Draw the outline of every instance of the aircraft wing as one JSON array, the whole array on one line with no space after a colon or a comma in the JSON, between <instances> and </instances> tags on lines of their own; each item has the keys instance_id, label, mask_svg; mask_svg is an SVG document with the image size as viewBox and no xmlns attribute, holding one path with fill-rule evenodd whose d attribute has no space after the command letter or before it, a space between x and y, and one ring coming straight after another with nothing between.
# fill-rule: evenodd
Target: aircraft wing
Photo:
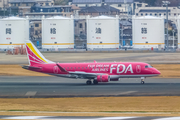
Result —
<instances>
[{"instance_id":1,"label":"aircraft wing","mask_svg":"<svg viewBox=\"0 0 180 120\"><path fill-rule=\"evenodd\" d=\"M67 71L59 65L57 64L56 64L62 72L70 74L72 77L81 78L94 79L96 77L98 76L96 75L104 75L106 74L94 73L89 73L80 71L70 72Z\"/></svg>"},{"instance_id":2,"label":"aircraft wing","mask_svg":"<svg viewBox=\"0 0 180 120\"><path fill-rule=\"evenodd\" d=\"M76 76L78 77L76 78L84 78L95 79L93 78L97 77L97 75L104 75L106 74L94 73L90 73L78 71L74 71L76 72L69 72L69 74Z\"/></svg>"}]
</instances>

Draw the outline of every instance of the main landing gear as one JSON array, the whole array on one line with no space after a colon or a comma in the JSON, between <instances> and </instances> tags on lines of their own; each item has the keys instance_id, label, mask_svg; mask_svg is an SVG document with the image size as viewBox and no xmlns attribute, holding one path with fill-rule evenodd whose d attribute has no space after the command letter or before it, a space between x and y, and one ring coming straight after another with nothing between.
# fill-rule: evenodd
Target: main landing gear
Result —
<instances>
[{"instance_id":1,"label":"main landing gear","mask_svg":"<svg viewBox=\"0 0 180 120\"><path fill-rule=\"evenodd\" d=\"M86 83L87 85L91 85L92 83L91 79L90 81L89 79Z\"/></svg>"},{"instance_id":2,"label":"main landing gear","mask_svg":"<svg viewBox=\"0 0 180 120\"><path fill-rule=\"evenodd\" d=\"M144 83L145 77L141 77L141 84L144 84L145 82Z\"/></svg>"},{"instance_id":3,"label":"main landing gear","mask_svg":"<svg viewBox=\"0 0 180 120\"><path fill-rule=\"evenodd\" d=\"M92 81L91 80L87 80L86 83L87 85L91 85L92 83ZM95 85L99 83L98 82L97 80L93 80L93 84Z\"/></svg>"}]
</instances>

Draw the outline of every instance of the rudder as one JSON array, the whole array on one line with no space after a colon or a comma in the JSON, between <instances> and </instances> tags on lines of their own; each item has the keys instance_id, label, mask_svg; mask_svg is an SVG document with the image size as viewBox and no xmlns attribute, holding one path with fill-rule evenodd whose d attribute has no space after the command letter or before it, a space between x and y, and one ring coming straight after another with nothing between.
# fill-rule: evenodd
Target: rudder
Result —
<instances>
[{"instance_id":1,"label":"rudder","mask_svg":"<svg viewBox=\"0 0 180 120\"><path fill-rule=\"evenodd\" d=\"M54 62L47 60L40 52L34 45L30 40L26 40L25 42L26 52L27 50L27 55L30 66L33 66L37 64L43 64L50 63L54 63Z\"/></svg>"}]
</instances>

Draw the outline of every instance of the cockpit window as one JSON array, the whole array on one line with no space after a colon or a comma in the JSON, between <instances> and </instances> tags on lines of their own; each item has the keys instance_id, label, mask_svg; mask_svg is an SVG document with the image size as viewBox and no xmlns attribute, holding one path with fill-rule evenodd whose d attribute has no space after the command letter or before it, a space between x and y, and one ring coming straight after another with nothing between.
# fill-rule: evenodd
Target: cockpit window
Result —
<instances>
[{"instance_id":1,"label":"cockpit window","mask_svg":"<svg viewBox=\"0 0 180 120\"><path fill-rule=\"evenodd\" d=\"M150 65L146 65L145 68L154 68Z\"/></svg>"},{"instance_id":2,"label":"cockpit window","mask_svg":"<svg viewBox=\"0 0 180 120\"><path fill-rule=\"evenodd\" d=\"M153 68L153 66L149 65L148 64L149 68Z\"/></svg>"}]
</instances>

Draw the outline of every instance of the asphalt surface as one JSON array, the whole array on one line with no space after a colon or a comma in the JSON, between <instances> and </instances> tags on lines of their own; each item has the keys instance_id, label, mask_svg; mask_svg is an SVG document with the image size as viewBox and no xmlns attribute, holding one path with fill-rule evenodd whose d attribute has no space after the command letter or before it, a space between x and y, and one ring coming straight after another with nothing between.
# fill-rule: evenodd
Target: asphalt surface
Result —
<instances>
[{"instance_id":1,"label":"asphalt surface","mask_svg":"<svg viewBox=\"0 0 180 120\"><path fill-rule=\"evenodd\" d=\"M168 79L152 78L148 78L145 80L145 84L140 84L140 79L122 79L118 82L100 83L97 85L86 85L86 80L80 79L71 79L56 77L22 77L16 76L18 77L12 76L13 77L7 76L1 76L0 79L0 97L3 98L20 98L33 97L38 98L59 97L90 97L111 96L180 96L180 79Z\"/></svg>"},{"instance_id":2,"label":"asphalt surface","mask_svg":"<svg viewBox=\"0 0 180 120\"><path fill-rule=\"evenodd\" d=\"M54 119L65 120L180 120L180 117L76 117L78 116L74 117L70 117L56 116L0 116L0 119L41 119L41 120L45 119L49 119L49 120L53 119L54 120Z\"/></svg>"}]
</instances>

